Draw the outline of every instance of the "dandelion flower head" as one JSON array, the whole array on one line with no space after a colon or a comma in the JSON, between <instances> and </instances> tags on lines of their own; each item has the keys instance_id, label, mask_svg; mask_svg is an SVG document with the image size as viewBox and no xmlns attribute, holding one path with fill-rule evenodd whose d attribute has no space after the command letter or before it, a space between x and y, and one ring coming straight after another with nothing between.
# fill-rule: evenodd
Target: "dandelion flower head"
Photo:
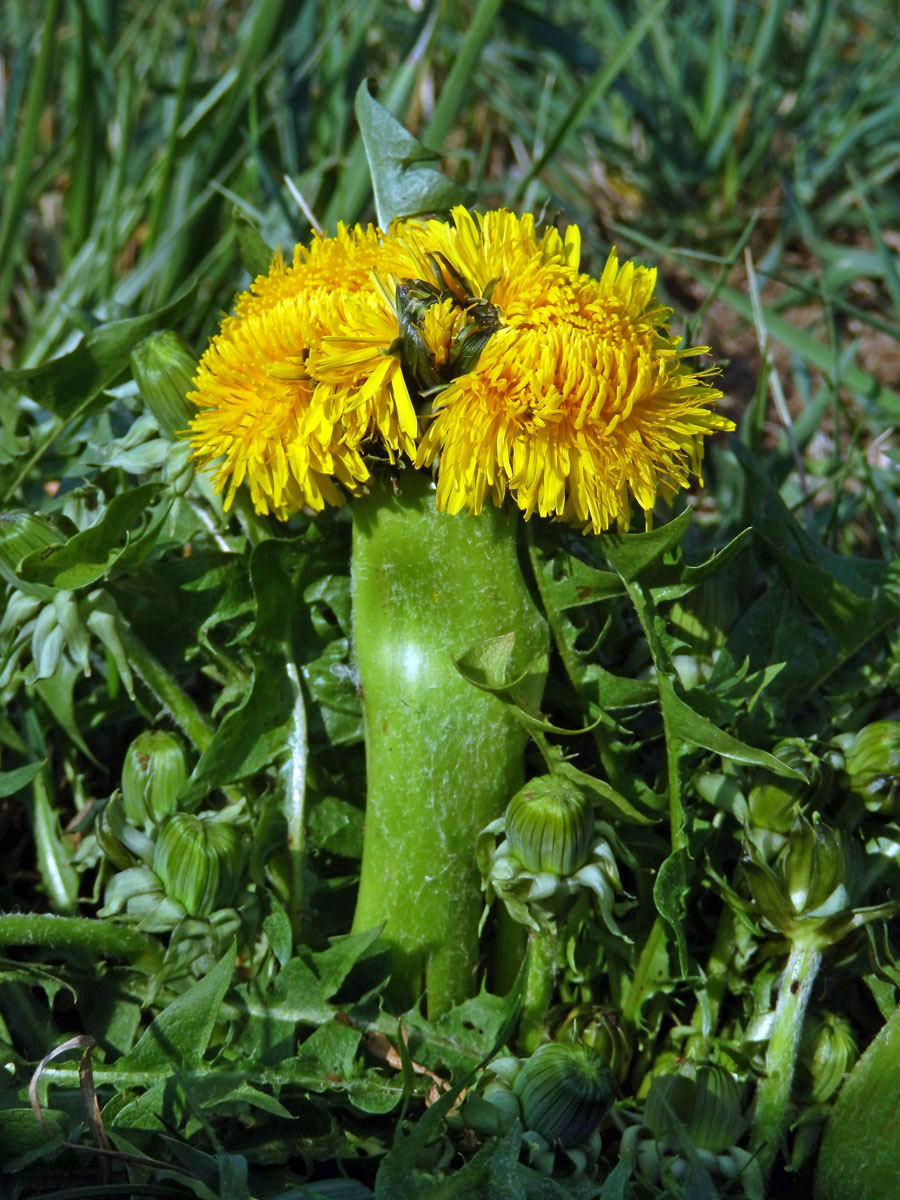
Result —
<instances>
[{"instance_id":1,"label":"dandelion flower head","mask_svg":"<svg viewBox=\"0 0 900 1200\"><path fill-rule=\"evenodd\" d=\"M455 378L434 400L433 418L420 443L415 464L424 468L438 459L438 507L452 513L465 509L478 513L489 496L498 505L508 492L525 515L557 516L598 532L615 523L627 528L633 501L650 516L658 494L668 500L700 471L704 436L734 426L711 408L722 394L706 381L709 370L692 370L689 360L705 348L683 349L667 329L668 312L653 301L656 271L628 262L621 266L613 250L598 280L579 271L579 236L571 226L564 240L553 231L537 240L532 219L500 211L476 218L460 207L453 212L454 225L430 231L447 261L489 295L498 327L471 370Z\"/></svg>"},{"instance_id":2,"label":"dandelion flower head","mask_svg":"<svg viewBox=\"0 0 900 1200\"><path fill-rule=\"evenodd\" d=\"M309 248L298 246L289 265L277 254L268 273L255 279L250 290L242 293L202 357L190 398L199 410L188 431L196 459L212 464L217 491L227 487L225 505L229 508L237 490L246 479L255 511L285 517L305 506L315 510L344 501L336 482L353 493L370 475L359 446L376 430L390 451L414 452L415 417L407 395L402 413L379 411L377 406L403 399L402 376L395 390L370 387L368 397L355 394L353 407L339 412L308 369L309 352L323 337L346 325L357 307L378 309L378 301L371 280L372 272L407 275L421 268L402 240L373 229L339 227L336 237L316 236ZM396 359L381 354L381 358L396 384L399 365ZM382 343L391 331L381 330Z\"/></svg>"}]
</instances>

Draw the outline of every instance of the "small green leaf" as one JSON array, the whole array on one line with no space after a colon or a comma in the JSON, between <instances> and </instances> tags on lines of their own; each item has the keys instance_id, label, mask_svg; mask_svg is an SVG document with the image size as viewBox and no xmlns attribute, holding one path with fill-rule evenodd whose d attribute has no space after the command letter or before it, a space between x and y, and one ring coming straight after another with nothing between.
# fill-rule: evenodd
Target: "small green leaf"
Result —
<instances>
[{"instance_id":1,"label":"small green leaf","mask_svg":"<svg viewBox=\"0 0 900 1200\"><path fill-rule=\"evenodd\" d=\"M708 750L735 761L762 766L775 773L786 778L805 780L804 775L767 752L751 747L716 726L679 698L671 681L666 676L659 676L660 698L668 734L694 746Z\"/></svg>"},{"instance_id":2,"label":"small green leaf","mask_svg":"<svg viewBox=\"0 0 900 1200\"><path fill-rule=\"evenodd\" d=\"M657 910L670 926L675 936L681 974L685 978L689 970L687 940L684 926L686 914L685 902L690 890L688 875L689 854L686 848L680 848L669 855L660 865L654 882L653 895Z\"/></svg>"},{"instance_id":3,"label":"small green leaf","mask_svg":"<svg viewBox=\"0 0 900 1200\"><path fill-rule=\"evenodd\" d=\"M275 252L266 242L256 226L245 213L236 206L232 209L232 219L235 227L241 260L249 274L253 277L268 273L275 257Z\"/></svg>"},{"instance_id":4,"label":"small green leaf","mask_svg":"<svg viewBox=\"0 0 900 1200\"><path fill-rule=\"evenodd\" d=\"M372 178L378 224L385 231L394 218L430 213L445 215L455 205L469 205L471 197L467 190L452 182L436 170L423 164L439 160L441 155L426 148L397 121L389 112L370 95L367 81L363 80L356 93L355 109Z\"/></svg>"},{"instance_id":5,"label":"small green leaf","mask_svg":"<svg viewBox=\"0 0 900 1200\"><path fill-rule=\"evenodd\" d=\"M115 1065L119 1071L137 1071L200 1062L208 1046L213 1029L219 1018L219 1008L231 983L236 960L236 944L233 943L221 960L201 979L170 1004L153 1020L132 1051Z\"/></svg>"},{"instance_id":6,"label":"small green leaf","mask_svg":"<svg viewBox=\"0 0 900 1200\"><path fill-rule=\"evenodd\" d=\"M691 521L692 511L687 509L676 518L657 529L639 534L622 534L606 533L599 536L599 546L611 564L624 581L631 582L646 568L668 551L679 545Z\"/></svg>"},{"instance_id":7,"label":"small green leaf","mask_svg":"<svg viewBox=\"0 0 900 1200\"><path fill-rule=\"evenodd\" d=\"M25 581L70 590L90 585L105 577L128 547L128 541L132 535L140 536L142 531L133 527L160 492L160 484L148 483L119 493L110 501L100 521L72 537L60 546L32 552L19 564L19 573Z\"/></svg>"},{"instance_id":8,"label":"small green leaf","mask_svg":"<svg viewBox=\"0 0 900 1200\"><path fill-rule=\"evenodd\" d=\"M46 764L46 760L40 760L10 771L0 772L0 799L14 795L26 787Z\"/></svg>"}]
</instances>

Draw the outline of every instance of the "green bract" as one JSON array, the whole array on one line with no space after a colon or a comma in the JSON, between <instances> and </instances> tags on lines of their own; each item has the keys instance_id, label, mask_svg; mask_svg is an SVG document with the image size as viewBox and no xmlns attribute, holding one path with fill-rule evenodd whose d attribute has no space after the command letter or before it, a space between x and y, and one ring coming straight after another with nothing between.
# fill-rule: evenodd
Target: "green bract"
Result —
<instances>
[{"instance_id":1,"label":"green bract","mask_svg":"<svg viewBox=\"0 0 900 1200\"><path fill-rule=\"evenodd\" d=\"M513 1090L521 1105L523 1121L527 1129L534 1130L549 1142L559 1141L565 1146L573 1146L587 1137L607 1114L612 1106L616 1091L615 1078L600 1053L589 1046L575 1043L549 1043L539 1048L521 1067L513 1083Z\"/></svg>"},{"instance_id":2,"label":"green bract","mask_svg":"<svg viewBox=\"0 0 900 1200\"><path fill-rule=\"evenodd\" d=\"M123 764L121 785L126 817L134 824L158 824L167 816L175 811L178 795L186 781L188 773L182 740L171 732L159 730L146 730L129 744Z\"/></svg>"},{"instance_id":3,"label":"green bract","mask_svg":"<svg viewBox=\"0 0 900 1200\"><path fill-rule=\"evenodd\" d=\"M533 779L514 796L506 809L505 828L510 850L526 870L536 873L543 872L560 876L571 875L584 865L590 856L594 822L593 808L586 796L572 783L558 776L548 775Z\"/></svg>"},{"instance_id":4,"label":"green bract","mask_svg":"<svg viewBox=\"0 0 900 1200\"><path fill-rule=\"evenodd\" d=\"M192 389L198 361L181 337L171 331L159 331L140 341L131 353L131 368L142 397L154 416L161 432L171 440L186 429L195 411L186 396Z\"/></svg>"},{"instance_id":5,"label":"green bract","mask_svg":"<svg viewBox=\"0 0 900 1200\"><path fill-rule=\"evenodd\" d=\"M233 826L212 818L176 812L161 825L155 847L153 870L159 879L167 896L181 904L190 916L201 917L227 905L233 900L241 879L244 855L241 836Z\"/></svg>"},{"instance_id":6,"label":"green bract","mask_svg":"<svg viewBox=\"0 0 900 1200\"><path fill-rule=\"evenodd\" d=\"M651 1084L644 1110L644 1123L657 1139L680 1151L685 1149L684 1142L690 1147L719 1154L734 1146L744 1129L739 1094L733 1076L722 1067L685 1063L676 1070L657 1075Z\"/></svg>"}]
</instances>

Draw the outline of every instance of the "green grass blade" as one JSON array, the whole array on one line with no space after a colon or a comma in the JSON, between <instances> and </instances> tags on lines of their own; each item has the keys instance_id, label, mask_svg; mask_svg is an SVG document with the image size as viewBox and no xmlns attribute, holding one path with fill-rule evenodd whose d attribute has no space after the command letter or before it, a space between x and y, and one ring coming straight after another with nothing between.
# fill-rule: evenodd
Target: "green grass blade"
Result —
<instances>
[{"instance_id":1,"label":"green grass blade","mask_svg":"<svg viewBox=\"0 0 900 1200\"><path fill-rule=\"evenodd\" d=\"M511 202L513 208L518 204L530 183L554 156L568 135L580 126L598 100L603 96L626 66L631 57L667 7L669 0L655 0L651 7L632 28L616 52L596 74L586 89L569 107L562 120L548 138L543 151L532 163L519 182Z\"/></svg>"}]
</instances>

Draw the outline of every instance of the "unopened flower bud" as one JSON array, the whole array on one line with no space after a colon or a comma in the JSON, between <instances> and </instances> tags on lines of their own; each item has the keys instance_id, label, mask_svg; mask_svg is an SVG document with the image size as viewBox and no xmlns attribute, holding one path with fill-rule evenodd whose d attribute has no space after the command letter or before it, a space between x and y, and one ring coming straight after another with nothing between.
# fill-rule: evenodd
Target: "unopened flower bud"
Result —
<instances>
[{"instance_id":1,"label":"unopened flower bud","mask_svg":"<svg viewBox=\"0 0 900 1200\"><path fill-rule=\"evenodd\" d=\"M232 825L188 813L174 813L161 825L155 847L153 870L160 880L167 896L179 902L190 916L203 917L231 902L239 886L243 865L243 849L239 834Z\"/></svg>"},{"instance_id":2,"label":"unopened flower bud","mask_svg":"<svg viewBox=\"0 0 900 1200\"><path fill-rule=\"evenodd\" d=\"M810 1098L816 1104L824 1104L837 1092L845 1075L852 1067L859 1055L859 1048L852 1025L845 1019L830 1012L805 1025L798 1058L808 1077Z\"/></svg>"},{"instance_id":3,"label":"unopened flower bud","mask_svg":"<svg viewBox=\"0 0 900 1200\"><path fill-rule=\"evenodd\" d=\"M32 553L62 544L66 540L44 516L24 511L15 511L0 515L0 577L26 594L43 599L52 599L55 589L47 585L27 583L16 573L22 561Z\"/></svg>"},{"instance_id":4,"label":"unopened flower bud","mask_svg":"<svg viewBox=\"0 0 900 1200\"><path fill-rule=\"evenodd\" d=\"M587 1005L579 1005L569 1013L555 1035L555 1040L561 1042L581 1042L597 1050L608 1064L618 1080L622 1082L626 1076L632 1054L631 1040L616 1012Z\"/></svg>"},{"instance_id":5,"label":"unopened flower bud","mask_svg":"<svg viewBox=\"0 0 900 1200\"><path fill-rule=\"evenodd\" d=\"M558 1141L565 1146L573 1146L587 1138L613 1106L616 1088L615 1078L601 1055L591 1047L583 1044L553 1042L543 1045L522 1065L513 1083L513 1089L520 1102L525 1127L539 1134L548 1142Z\"/></svg>"},{"instance_id":6,"label":"unopened flower bud","mask_svg":"<svg viewBox=\"0 0 900 1200\"><path fill-rule=\"evenodd\" d=\"M559 876L572 875L590 859L594 820L592 804L572 782L558 776L548 775L533 779L512 798L506 811L505 832L512 852L526 870L536 873L544 872Z\"/></svg>"},{"instance_id":7,"label":"unopened flower bud","mask_svg":"<svg viewBox=\"0 0 900 1200\"><path fill-rule=\"evenodd\" d=\"M719 1154L733 1146L741 1134L743 1125L737 1085L729 1072L721 1067L684 1062L675 1072L667 1072L655 1077L649 1090L644 1113L644 1123L658 1140L668 1143L674 1150L681 1150L683 1134L694 1149Z\"/></svg>"},{"instance_id":8,"label":"unopened flower bud","mask_svg":"<svg viewBox=\"0 0 900 1200\"><path fill-rule=\"evenodd\" d=\"M848 739L844 749L844 769L841 780L844 786L861 800L869 811L895 816L900 812L900 721L883 720L870 723Z\"/></svg>"},{"instance_id":9,"label":"unopened flower bud","mask_svg":"<svg viewBox=\"0 0 900 1200\"><path fill-rule=\"evenodd\" d=\"M173 331L160 331L152 334L138 343L131 355L132 372L142 397L155 418L162 433L174 442L177 433L185 431L194 414L192 407L186 398L188 392L192 390L198 362L184 341Z\"/></svg>"},{"instance_id":10,"label":"unopened flower bud","mask_svg":"<svg viewBox=\"0 0 900 1200\"><path fill-rule=\"evenodd\" d=\"M795 915L800 916L815 912L827 903L842 886L844 867L843 855L838 835L821 821L817 819L812 823L802 818L790 833L784 864L784 878Z\"/></svg>"},{"instance_id":11,"label":"unopened flower bud","mask_svg":"<svg viewBox=\"0 0 900 1200\"><path fill-rule=\"evenodd\" d=\"M122 769L121 787L127 819L134 824L158 823L176 810L177 798L187 778L187 769L182 742L174 733L157 730L146 730L133 740L127 749Z\"/></svg>"}]
</instances>

